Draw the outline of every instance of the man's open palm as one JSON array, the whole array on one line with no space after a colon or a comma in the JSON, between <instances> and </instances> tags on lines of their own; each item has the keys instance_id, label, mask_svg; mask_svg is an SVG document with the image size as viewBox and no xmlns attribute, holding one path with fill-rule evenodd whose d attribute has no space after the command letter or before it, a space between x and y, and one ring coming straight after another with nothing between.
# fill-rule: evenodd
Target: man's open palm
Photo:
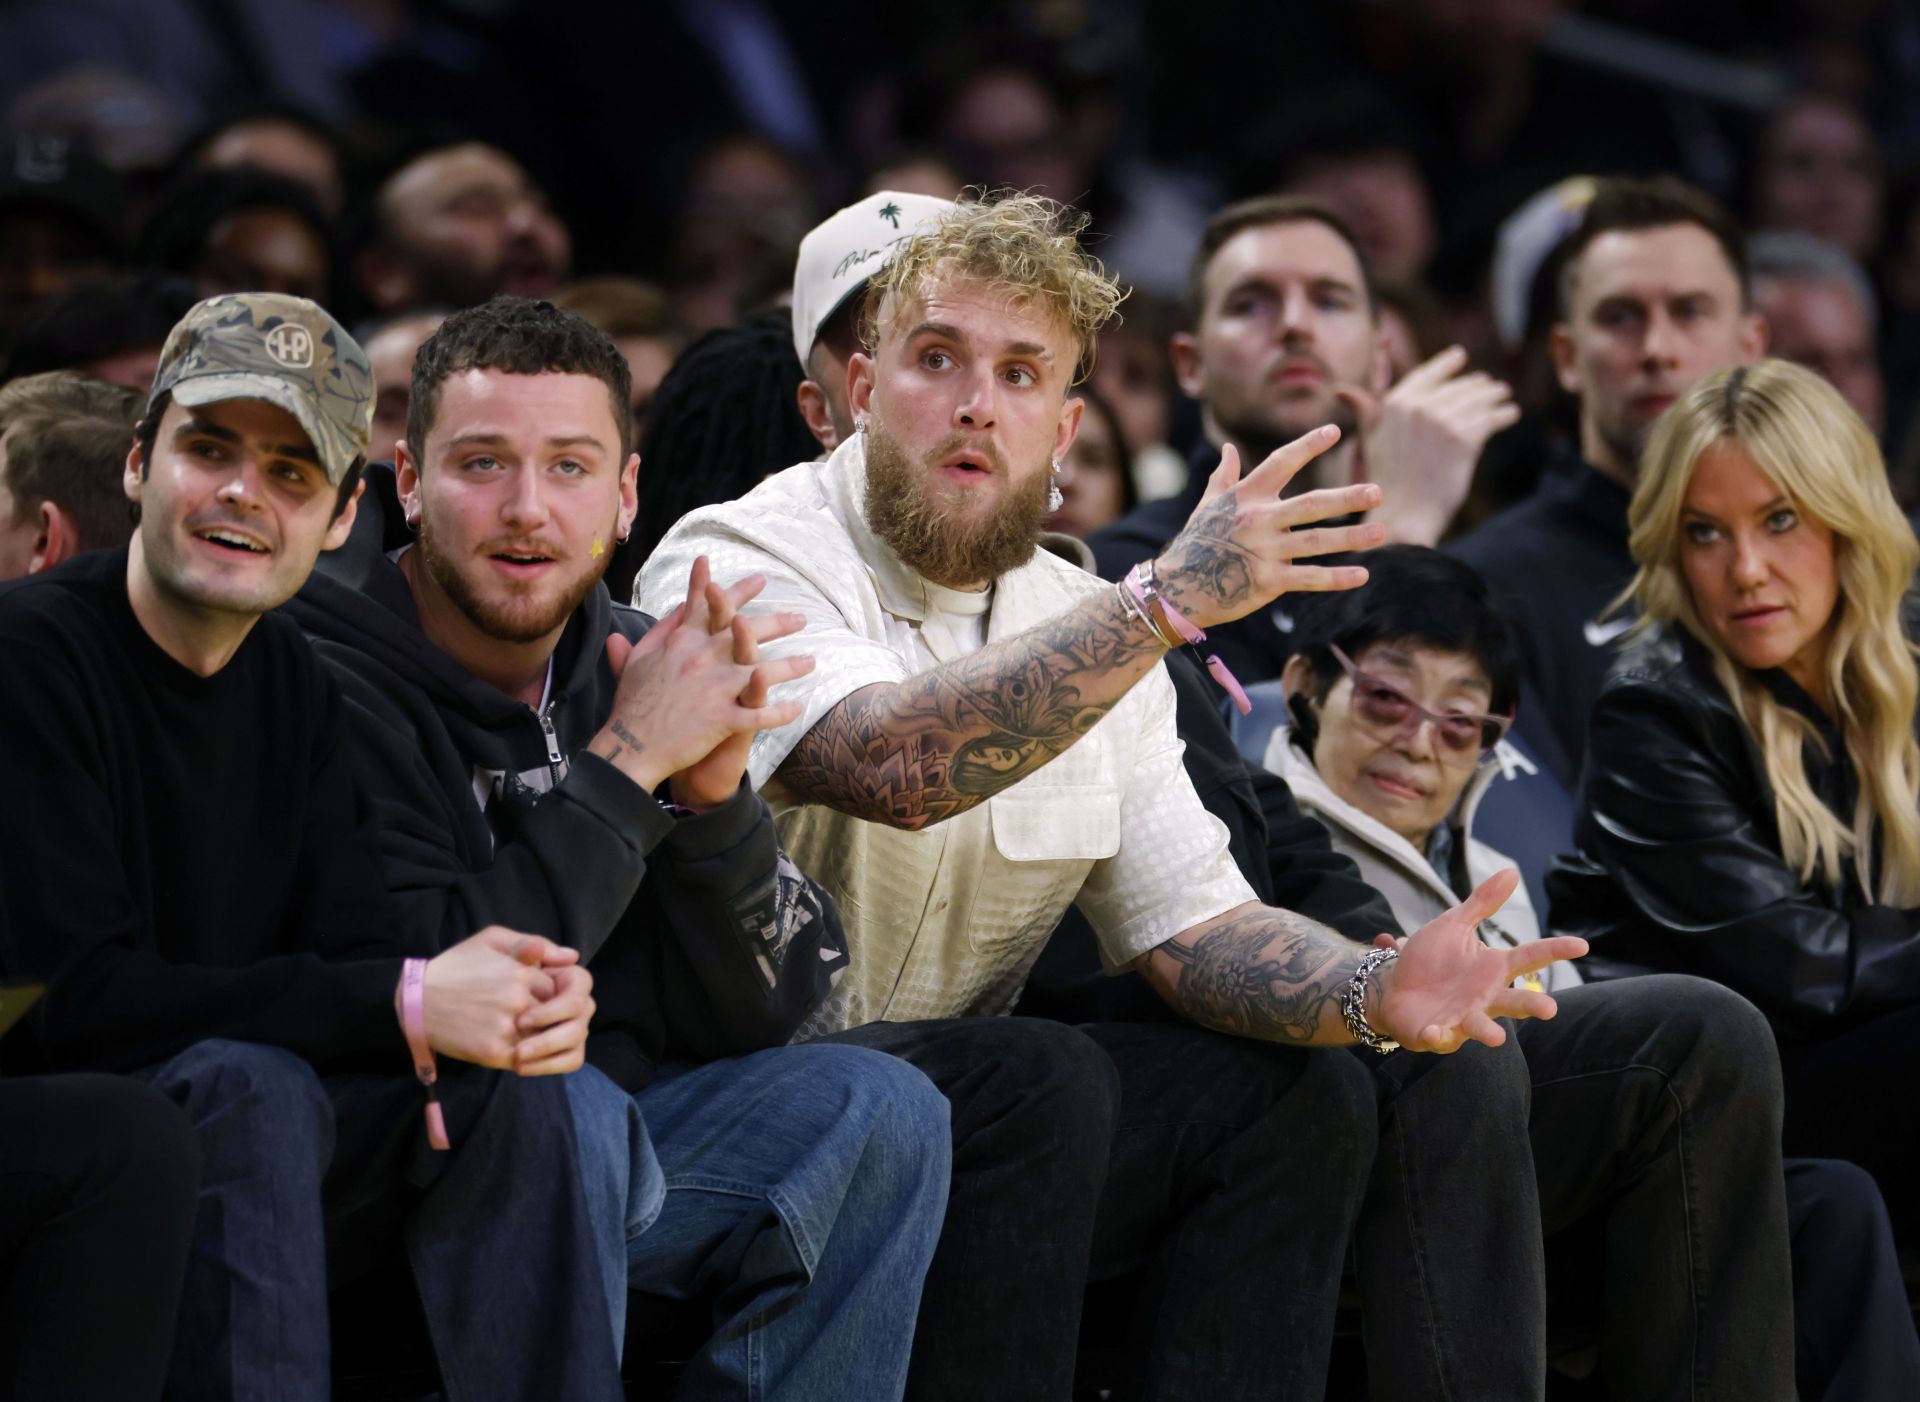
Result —
<instances>
[{"instance_id":1,"label":"man's open palm","mask_svg":"<svg viewBox=\"0 0 1920 1402\"><path fill-rule=\"evenodd\" d=\"M1586 941L1572 936L1549 937L1512 948L1491 948L1478 937L1477 926L1500 908L1518 886L1519 874L1509 869L1487 879L1463 903L1426 924L1402 943L1400 958L1382 973L1376 1003L1368 1007L1368 1020L1375 1030L1414 1050L1445 1053L1455 1050L1469 1039L1498 1047L1507 1036L1495 1018L1552 1018L1558 1007L1548 994L1511 986L1516 979L1560 960L1577 957L1588 951Z\"/></svg>"}]
</instances>

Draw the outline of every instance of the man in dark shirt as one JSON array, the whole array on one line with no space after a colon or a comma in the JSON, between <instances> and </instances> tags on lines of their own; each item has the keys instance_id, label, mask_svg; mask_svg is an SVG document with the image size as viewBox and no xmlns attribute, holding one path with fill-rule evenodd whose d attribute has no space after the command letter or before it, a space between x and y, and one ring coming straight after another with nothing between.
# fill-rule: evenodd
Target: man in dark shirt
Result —
<instances>
[{"instance_id":1,"label":"man in dark shirt","mask_svg":"<svg viewBox=\"0 0 1920 1402\"><path fill-rule=\"evenodd\" d=\"M947 1102L906 1062L866 1047L782 1045L848 965L836 907L780 853L768 808L742 780L751 735L798 713L765 690L812 668L806 657L760 663L757 646L801 626L792 615L733 616L760 588L752 578L723 591L697 566L683 608L659 623L610 600L600 576L637 510L627 364L612 340L579 317L542 302L504 297L452 315L417 352L408 428L393 476L379 466L369 504L391 510L384 538L372 516L291 607L345 692L363 784L377 815L388 883L411 939L433 943L496 919L564 937L592 963L598 1003L588 1069L568 1079L582 1135L632 1145L626 1179L631 1248L601 1264L611 1282L677 1298L721 1288L716 1331L681 1378L693 1396L749 1396L758 1380L782 1398L897 1398L904 1383L923 1276L942 1223L949 1168Z\"/></svg>"},{"instance_id":2,"label":"man in dark shirt","mask_svg":"<svg viewBox=\"0 0 1920 1402\"><path fill-rule=\"evenodd\" d=\"M1102 576L1118 580L1136 563L1166 548L1196 508L1225 447L1234 447L1244 472L1281 445L1326 422L1340 425L1344 438L1296 478L1289 491L1372 480L1385 494L1368 519L1384 527L1388 541L1433 545L1466 494L1482 443L1518 417L1508 386L1484 374L1466 371L1466 352L1448 347L1392 384L1372 271L1353 232L1331 208L1311 200L1277 195L1230 204L1211 217L1191 267L1187 304L1190 329L1173 337L1170 348L1181 387L1201 404L1204 435L1190 462L1187 488L1175 497L1147 503L1090 539ZM1291 651L1285 600L1208 633L1243 683L1277 677Z\"/></svg>"},{"instance_id":3,"label":"man in dark shirt","mask_svg":"<svg viewBox=\"0 0 1920 1402\"><path fill-rule=\"evenodd\" d=\"M1629 616L1608 611L1633 577L1634 566L1627 544L1627 510L1642 451L1656 419L1677 396L1713 370L1754 361L1765 349L1765 325L1752 308L1744 235L1728 214L1705 194L1673 178L1604 180L1559 255L1558 318L1549 341L1561 387L1580 400L1580 445L1554 456L1535 495L1489 520L1448 548L1487 577L1502 605L1522 624L1521 643L1527 666L1516 732L1568 789L1578 778L1589 714Z\"/></svg>"},{"instance_id":4,"label":"man in dark shirt","mask_svg":"<svg viewBox=\"0 0 1920 1402\"><path fill-rule=\"evenodd\" d=\"M199 303L171 335L123 479L139 520L132 542L0 589L1 778L14 798L0 819L9 868L0 895L0 977L46 983L33 1041L52 1068L116 1071L141 1077L183 1106L199 1135L202 1193L169 1390L180 1397L325 1398L329 1392L327 1288L405 1248L450 1398L618 1397L608 1306L591 1262L596 1245L564 1084L530 1078L579 1066L592 984L573 951L496 926L446 949L404 938L381 883L371 816L353 784L339 694L292 622L267 613L303 585L320 550L341 544L352 527L373 394L361 349L319 306L293 297L251 293ZM433 1080L436 1051L445 1057L423 1126L420 1080Z\"/></svg>"}]
</instances>

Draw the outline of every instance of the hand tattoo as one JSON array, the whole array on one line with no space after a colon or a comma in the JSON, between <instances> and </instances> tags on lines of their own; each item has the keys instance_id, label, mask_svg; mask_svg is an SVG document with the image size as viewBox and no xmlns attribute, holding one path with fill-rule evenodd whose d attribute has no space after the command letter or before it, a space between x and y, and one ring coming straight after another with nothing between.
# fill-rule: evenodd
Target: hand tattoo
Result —
<instances>
[{"instance_id":1,"label":"hand tattoo","mask_svg":"<svg viewBox=\"0 0 1920 1402\"><path fill-rule=\"evenodd\" d=\"M1300 1045L1317 1042L1324 1015L1341 1026L1335 995L1355 967L1356 946L1332 930L1290 912L1264 907L1230 918L1188 940L1171 940L1153 949L1148 961L1162 973L1172 973L1169 1000L1194 1022L1226 1033Z\"/></svg>"},{"instance_id":2,"label":"hand tattoo","mask_svg":"<svg viewBox=\"0 0 1920 1402\"><path fill-rule=\"evenodd\" d=\"M623 751L638 759L645 749L644 743L617 717L610 720L608 727L610 742L605 753L589 750L610 762L616 762Z\"/></svg>"},{"instance_id":3,"label":"hand tattoo","mask_svg":"<svg viewBox=\"0 0 1920 1402\"><path fill-rule=\"evenodd\" d=\"M900 683L864 688L835 706L802 738L778 771L782 780L803 798L861 818L915 831L965 811L1034 772L1078 741L1160 657L1163 647L1108 591L1037 627Z\"/></svg>"},{"instance_id":4,"label":"hand tattoo","mask_svg":"<svg viewBox=\"0 0 1920 1402\"><path fill-rule=\"evenodd\" d=\"M1257 558L1231 536L1238 524L1238 499L1228 490L1200 509L1157 561L1155 573L1162 588L1182 611L1241 613L1255 588L1253 568ZM1206 608L1195 606L1203 598Z\"/></svg>"}]
</instances>

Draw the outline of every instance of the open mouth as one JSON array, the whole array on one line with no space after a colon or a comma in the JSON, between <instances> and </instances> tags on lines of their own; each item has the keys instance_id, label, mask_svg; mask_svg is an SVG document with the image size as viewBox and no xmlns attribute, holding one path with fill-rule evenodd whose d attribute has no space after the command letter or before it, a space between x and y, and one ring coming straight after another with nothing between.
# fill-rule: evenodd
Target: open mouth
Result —
<instances>
[{"instance_id":1,"label":"open mouth","mask_svg":"<svg viewBox=\"0 0 1920 1402\"><path fill-rule=\"evenodd\" d=\"M263 543L252 537L236 531L220 528L195 531L196 538L222 549L238 554L266 555L271 553L270 549Z\"/></svg>"},{"instance_id":2,"label":"open mouth","mask_svg":"<svg viewBox=\"0 0 1920 1402\"><path fill-rule=\"evenodd\" d=\"M966 481L979 481L992 476L992 468L983 457L967 454L962 454L946 459L942 464L942 470L957 480Z\"/></svg>"},{"instance_id":3,"label":"open mouth","mask_svg":"<svg viewBox=\"0 0 1920 1402\"><path fill-rule=\"evenodd\" d=\"M487 557L502 571L514 577L524 577L537 574L555 563L555 558L540 551L501 550L492 552Z\"/></svg>"}]
</instances>

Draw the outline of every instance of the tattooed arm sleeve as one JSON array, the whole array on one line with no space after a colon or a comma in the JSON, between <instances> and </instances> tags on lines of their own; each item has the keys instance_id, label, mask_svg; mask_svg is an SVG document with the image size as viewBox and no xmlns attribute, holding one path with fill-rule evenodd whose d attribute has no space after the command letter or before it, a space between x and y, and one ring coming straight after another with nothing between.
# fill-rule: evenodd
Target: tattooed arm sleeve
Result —
<instances>
[{"instance_id":1,"label":"tattooed arm sleeve","mask_svg":"<svg viewBox=\"0 0 1920 1402\"><path fill-rule=\"evenodd\" d=\"M1226 1033L1298 1045L1343 1045L1352 1043L1335 998L1367 950L1323 925L1290 912L1250 903L1171 938L1139 959L1136 968L1168 1004L1195 1023Z\"/></svg>"},{"instance_id":2,"label":"tattooed arm sleeve","mask_svg":"<svg viewBox=\"0 0 1920 1402\"><path fill-rule=\"evenodd\" d=\"M1114 591L1105 589L1039 626L901 682L871 685L847 695L802 736L776 772L799 797L868 820L914 831L965 811L1038 769L1075 743L1157 663L1164 650L1148 629L1125 610Z\"/></svg>"}]
</instances>

